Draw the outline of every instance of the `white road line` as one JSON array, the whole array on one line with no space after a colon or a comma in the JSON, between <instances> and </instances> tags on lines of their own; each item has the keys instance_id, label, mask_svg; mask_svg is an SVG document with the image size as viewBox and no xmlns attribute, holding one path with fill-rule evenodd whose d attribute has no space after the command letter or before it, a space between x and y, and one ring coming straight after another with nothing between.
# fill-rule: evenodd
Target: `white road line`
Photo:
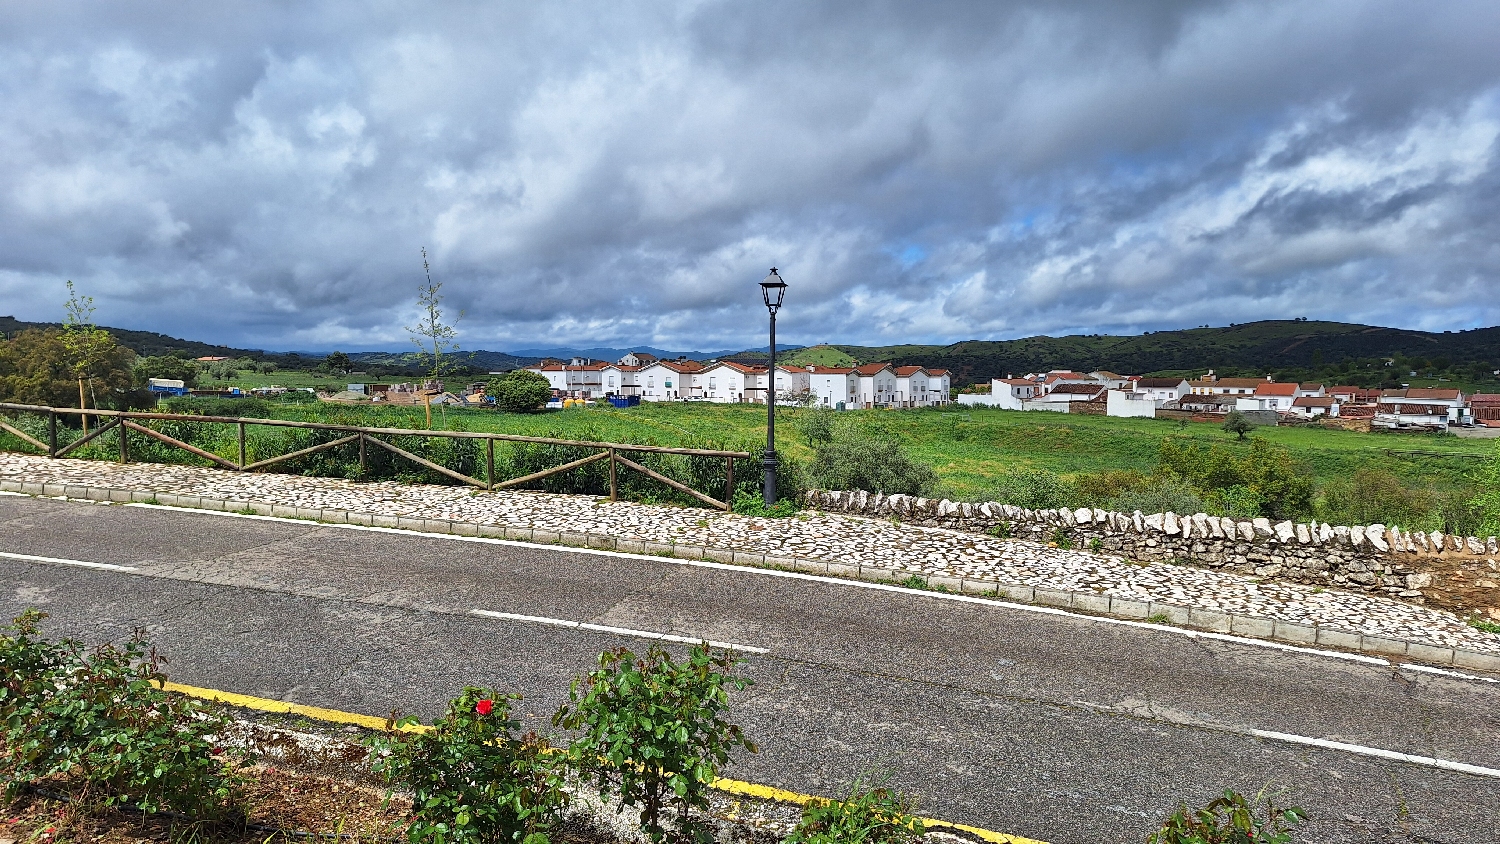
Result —
<instances>
[{"instance_id":1,"label":"white road line","mask_svg":"<svg viewBox=\"0 0 1500 844\"><path fill-rule=\"evenodd\" d=\"M559 619L483 610L471 609L470 614L484 617L531 623L543 624L568 628L615 634L629 637L668 641L695 645L705 642L712 647L728 649L757 654L765 654L770 651L765 648L669 634Z\"/></svg>"},{"instance_id":2,"label":"white road line","mask_svg":"<svg viewBox=\"0 0 1500 844\"><path fill-rule=\"evenodd\" d=\"M1495 778L1500 778L1500 769L1492 768L1364 746L1271 731L1252 729L1249 734L1262 738L1345 752L1464 773Z\"/></svg>"},{"instance_id":3,"label":"white road line","mask_svg":"<svg viewBox=\"0 0 1500 844\"><path fill-rule=\"evenodd\" d=\"M910 594L932 599L974 604L1032 613L1072 618L1093 623L1130 627L1192 638L1203 638L1243 645L1388 667L1395 665L1391 661L1380 657L1288 644L1275 641L1201 631L1154 623L1079 613L1064 609L958 594L916 589L890 584L712 562L569 546L482 537L473 537L370 526L313 522L306 520L161 505L134 503L125 506L195 514L276 522L308 527L313 526L544 550L565 553L606 556L762 576L806 581L845 587Z\"/></svg>"},{"instance_id":4,"label":"white road line","mask_svg":"<svg viewBox=\"0 0 1500 844\"><path fill-rule=\"evenodd\" d=\"M1400 669L1451 677L1467 680L1480 681L1490 683L1500 683L1500 679L1469 674L1462 672L1415 664L1403 663L1398 666Z\"/></svg>"},{"instance_id":5,"label":"white road line","mask_svg":"<svg viewBox=\"0 0 1500 844\"><path fill-rule=\"evenodd\" d=\"M31 562L39 562L75 566L105 570L126 572L135 571L135 567L41 556L4 552L0 552L0 558L5 558Z\"/></svg>"}]
</instances>

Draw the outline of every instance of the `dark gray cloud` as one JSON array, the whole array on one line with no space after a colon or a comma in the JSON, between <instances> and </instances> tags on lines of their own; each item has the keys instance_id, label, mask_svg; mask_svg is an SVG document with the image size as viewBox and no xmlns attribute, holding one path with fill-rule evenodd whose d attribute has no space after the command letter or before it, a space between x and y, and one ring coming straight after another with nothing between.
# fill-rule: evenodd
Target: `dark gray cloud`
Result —
<instances>
[{"instance_id":1,"label":"dark gray cloud","mask_svg":"<svg viewBox=\"0 0 1500 844\"><path fill-rule=\"evenodd\" d=\"M760 341L763 318L754 284L776 263L792 285L782 334L795 341L914 342L1046 333L1128 331L1297 315L1434 329L1500 324L1500 7L1493 3L862 3L452 4L259 4L8 4L0 20L0 312L55 320L69 277L97 298L102 321L267 348L389 347L403 342L426 245L471 349L559 343L726 347Z\"/></svg>"}]
</instances>

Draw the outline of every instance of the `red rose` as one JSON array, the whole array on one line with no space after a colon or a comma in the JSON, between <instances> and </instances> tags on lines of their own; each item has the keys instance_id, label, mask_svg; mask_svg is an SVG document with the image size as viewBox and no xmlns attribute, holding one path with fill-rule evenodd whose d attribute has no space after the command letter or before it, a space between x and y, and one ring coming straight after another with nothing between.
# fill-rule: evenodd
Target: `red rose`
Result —
<instances>
[{"instance_id":1,"label":"red rose","mask_svg":"<svg viewBox=\"0 0 1500 844\"><path fill-rule=\"evenodd\" d=\"M491 714L493 707L493 701L487 699L478 701L475 708L478 714L484 716Z\"/></svg>"}]
</instances>

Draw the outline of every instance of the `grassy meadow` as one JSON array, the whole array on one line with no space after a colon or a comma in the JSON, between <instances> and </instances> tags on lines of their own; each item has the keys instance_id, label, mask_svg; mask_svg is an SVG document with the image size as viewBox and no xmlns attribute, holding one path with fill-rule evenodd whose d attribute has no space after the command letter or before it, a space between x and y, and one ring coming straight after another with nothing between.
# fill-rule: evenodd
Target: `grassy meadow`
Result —
<instances>
[{"instance_id":1,"label":"grassy meadow","mask_svg":"<svg viewBox=\"0 0 1500 844\"><path fill-rule=\"evenodd\" d=\"M1116 470L1152 471L1163 438L1174 437L1201 445L1218 444L1234 450L1244 447L1233 436L1210 424L987 409L945 410L858 410L839 413L836 420L844 435L896 438L913 456L937 470L944 495L981 499L998 478L1019 468L1037 468L1064 475ZM695 403L644 403L636 408L616 409L606 404L531 414L434 408L434 428L679 446L719 445L740 448L763 444L766 420L765 406ZM1361 468L1378 468L1412 480L1446 484L1461 483L1476 470L1479 459L1495 453L1496 442L1427 434L1369 434L1302 427L1258 428L1253 435L1286 448L1320 485ZM422 407L266 403L276 418L388 427L422 428L426 423ZM778 450L796 460L810 461L814 453L795 425L806 410L778 407Z\"/></svg>"}]
</instances>

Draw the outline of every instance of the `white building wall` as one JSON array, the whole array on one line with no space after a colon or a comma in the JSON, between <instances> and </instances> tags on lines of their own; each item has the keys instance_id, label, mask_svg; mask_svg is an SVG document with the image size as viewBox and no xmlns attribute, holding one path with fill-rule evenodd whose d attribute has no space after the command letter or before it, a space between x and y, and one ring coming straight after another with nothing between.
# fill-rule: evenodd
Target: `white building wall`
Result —
<instances>
[{"instance_id":1,"label":"white building wall","mask_svg":"<svg viewBox=\"0 0 1500 844\"><path fill-rule=\"evenodd\" d=\"M1151 397L1120 390L1109 390L1106 395L1107 415L1113 417L1135 417L1154 418L1157 404L1155 400Z\"/></svg>"}]
</instances>

